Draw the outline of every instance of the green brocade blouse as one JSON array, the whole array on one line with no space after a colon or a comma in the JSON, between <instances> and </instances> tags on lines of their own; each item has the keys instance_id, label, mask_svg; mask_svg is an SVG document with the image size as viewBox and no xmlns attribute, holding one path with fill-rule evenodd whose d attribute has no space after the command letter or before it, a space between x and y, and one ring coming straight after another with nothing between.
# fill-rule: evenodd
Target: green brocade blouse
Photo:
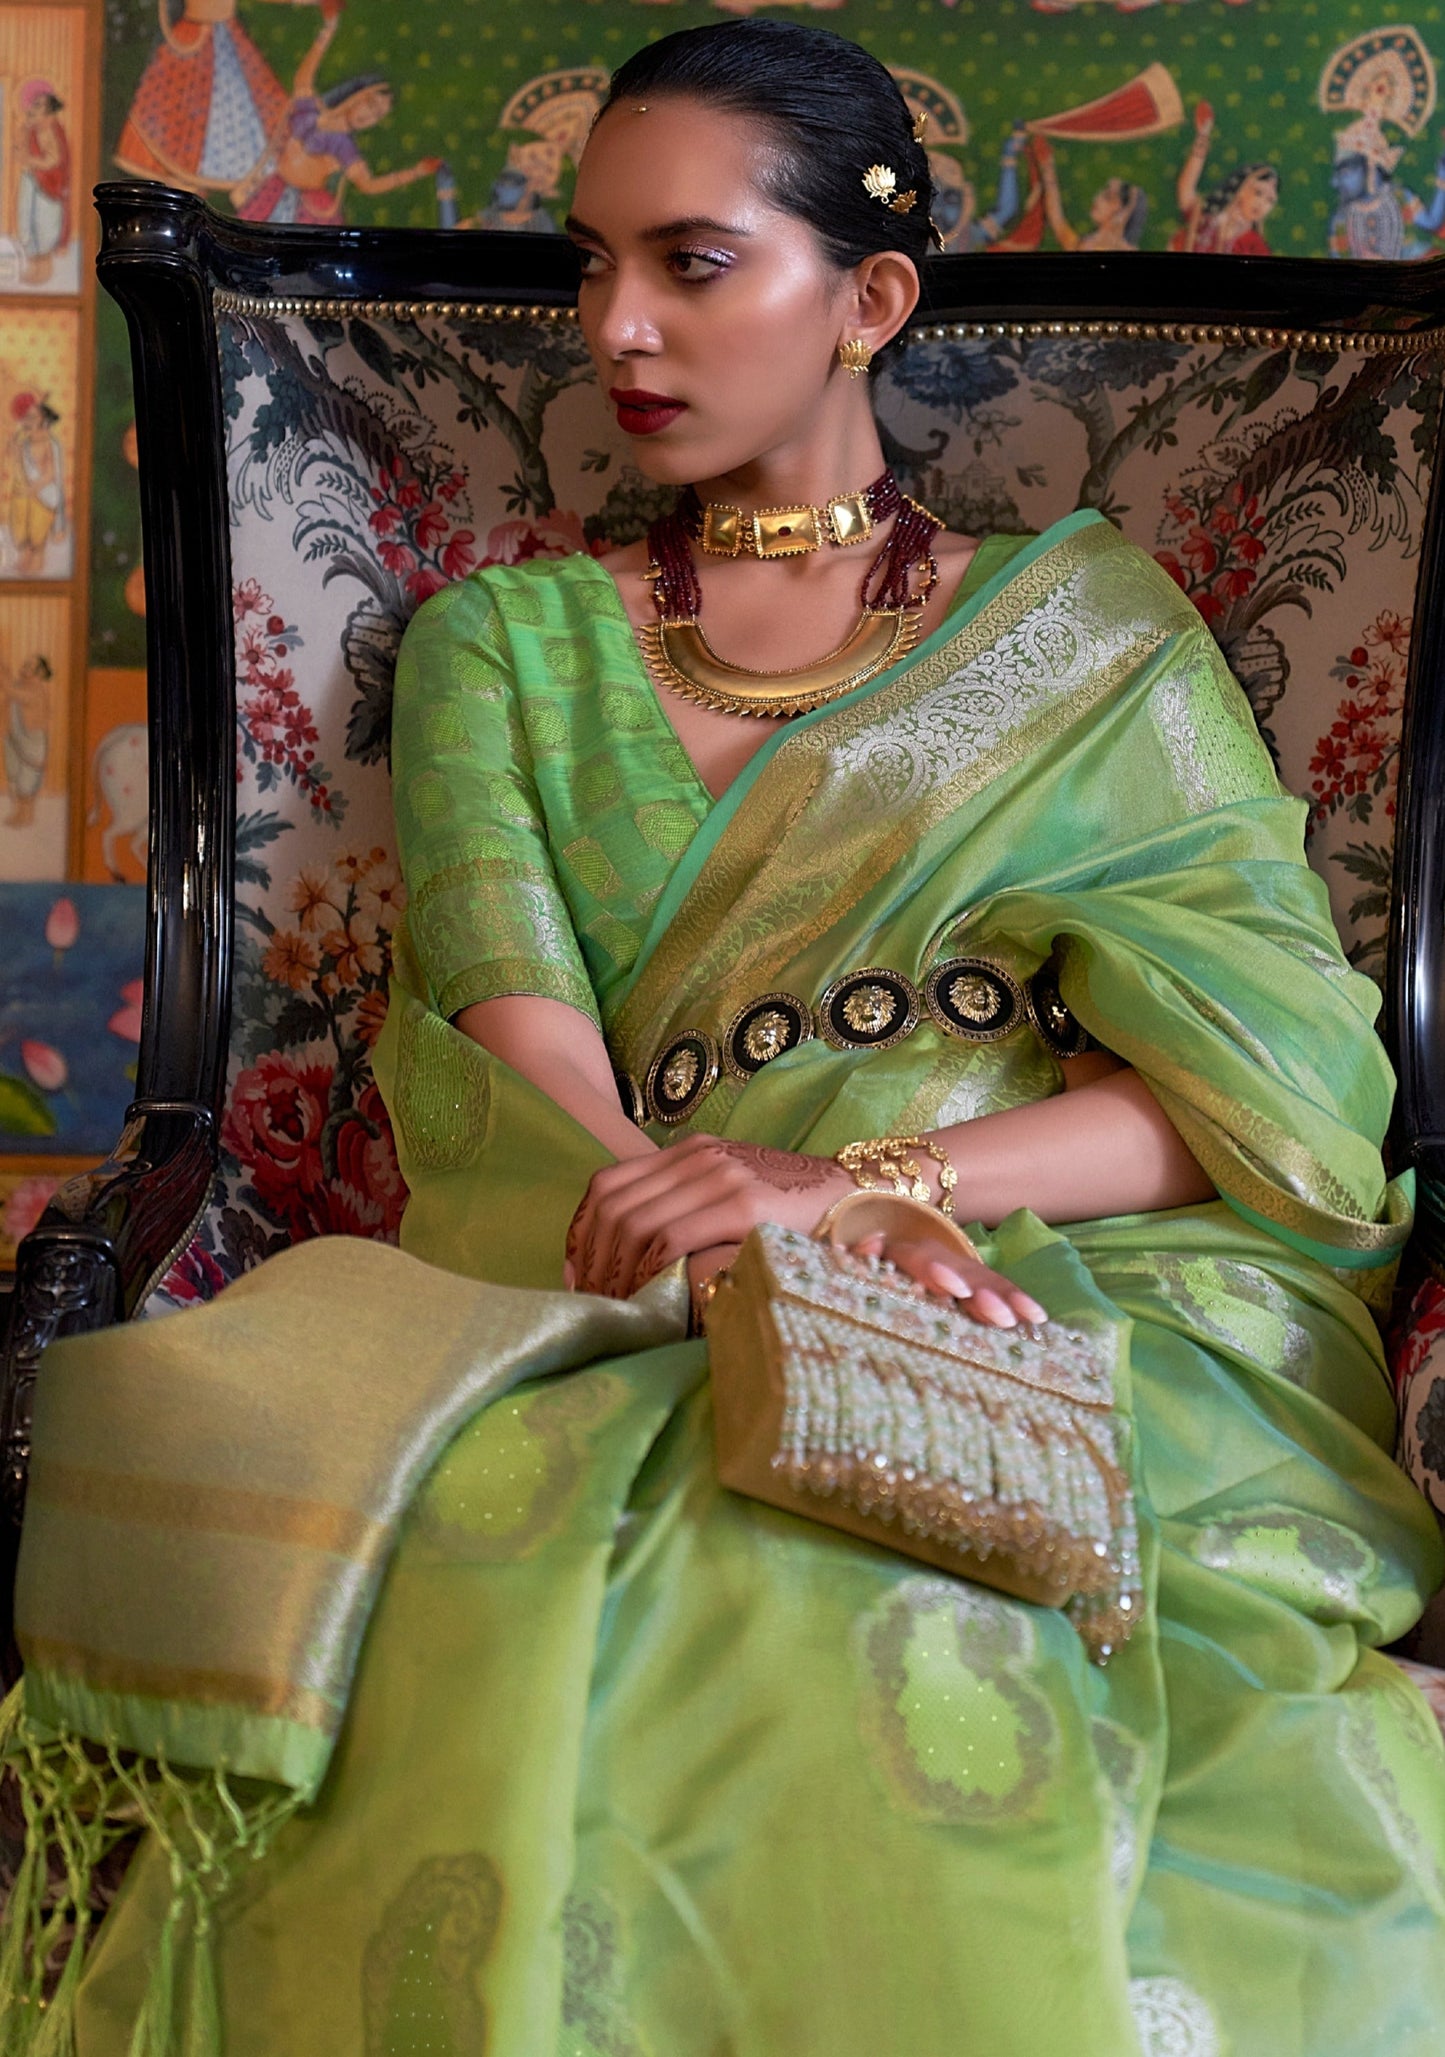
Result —
<instances>
[{"instance_id":1,"label":"green brocade blouse","mask_svg":"<svg viewBox=\"0 0 1445 2057\"><path fill-rule=\"evenodd\" d=\"M656 904L714 801L677 737L648 673L613 578L589 555L486 567L433 596L417 613L404 635L396 670L392 736L394 802L401 859L409 890L409 931L436 1011L447 1018L477 1001L522 992L559 999L599 1022L638 956ZM1030 538L1000 534L982 540L950 604L950 619Z\"/></svg>"}]
</instances>

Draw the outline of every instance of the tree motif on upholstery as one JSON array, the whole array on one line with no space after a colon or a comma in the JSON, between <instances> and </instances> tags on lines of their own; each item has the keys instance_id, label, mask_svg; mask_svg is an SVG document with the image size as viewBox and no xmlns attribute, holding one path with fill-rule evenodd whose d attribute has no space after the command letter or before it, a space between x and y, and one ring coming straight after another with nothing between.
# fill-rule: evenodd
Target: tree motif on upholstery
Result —
<instances>
[{"instance_id":1,"label":"tree motif on upholstery","mask_svg":"<svg viewBox=\"0 0 1445 2057\"><path fill-rule=\"evenodd\" d=\"M279 505L292 517L292 547L302 562L322 564L322 584L346 577L365 589L342 633L342 654L358 693L347 724L346 757L367 765L384 761L388 747L393 668L402 629L417 605L480 561L466 461L438 430L437 412L475 434L495 430L510 448L517 470L502 490L507 511L540 519L554 516L556 505L543 448L544 417L559 393L593 375L580 336L571 324L494 319L374 322L313 317L303 321L232 315L222 323L222 365L227 414L238 425L246 418L246 388L253 379L264 382L266 397L239 430L231 452L232 502L268 520Z\"/></svg>"},{"instance_id":2,"label":"tree motif on upholstery","mask_svg":"<svg viewBox=\"0 0 1445 2057\"><path fill-rule=\"evenodd\" d=\"M1281 350L1255 362L1246 379L1239 364L1210 391L1217 412L1229 406L1225 430L1169 492L1156 555L1201 609L1249 698L1265 741L1279 754L1269 719L1289 684L1287 645L1266 618L1283 607L1312 612L1312 595L1334 592L1345 578L1347 540L1364 531L1373 549L1395 544L1421 521L1429 484L1427 446L1420 437L1424 414L1434 403L1439 371L1379 354L1344 367L1337 353ZM1319 388L1319 399L1307 412L1282 404L1268 415L1261 411L1292 375ZM1422 417L1403 451L1386 423L1401 401ZM1221 351L1215 362L1253 355Z\"/></svg>"}]
</instances>

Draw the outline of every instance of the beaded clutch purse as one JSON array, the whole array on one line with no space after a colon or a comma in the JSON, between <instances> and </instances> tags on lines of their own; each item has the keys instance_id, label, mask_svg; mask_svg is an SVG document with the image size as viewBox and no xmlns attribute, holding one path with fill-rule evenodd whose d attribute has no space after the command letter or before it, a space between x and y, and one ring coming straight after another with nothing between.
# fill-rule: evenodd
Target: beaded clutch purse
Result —
<instances>
[{"instance_id":1,"label":"beaded clutch purse","mask_svg":"<svg viewBox=\"0 0 1445 2057\"><path fill-rule=\"evenodd\" d=\"M1101 1661L1126 1640L1139 1614L1137 1531L1125 1459L1128 1427L1113 1411L1113 1376L1127 1326L1088 1309L1076 1319L1051 1320L1041 1331L994 1329L924 1293L905 1272L774 1224L750 1233L707 1309L720 1478L736 1491L842 1529L1031 1602L1068 1609L1092 1656Z\"/></svg>"}]
</instances>

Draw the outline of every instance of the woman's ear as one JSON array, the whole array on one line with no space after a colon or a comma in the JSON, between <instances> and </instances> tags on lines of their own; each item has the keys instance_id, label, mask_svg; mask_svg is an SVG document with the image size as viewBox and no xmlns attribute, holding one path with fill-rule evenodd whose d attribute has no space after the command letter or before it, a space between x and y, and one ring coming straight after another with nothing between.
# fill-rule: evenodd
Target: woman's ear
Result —
<instances>
[{"instance_id":1,"label":"woman's ear","mask_svg":"<svg viewBox=\"0 0 1445 2057\"><path fill-rule=\"evenodd\" d=\"M900 251L885 251L871 254L856 267L847 333L867 342L876 354L902 329L919 301L921 289L918 272L913 260Z\"/></svg>"}]
</instances>

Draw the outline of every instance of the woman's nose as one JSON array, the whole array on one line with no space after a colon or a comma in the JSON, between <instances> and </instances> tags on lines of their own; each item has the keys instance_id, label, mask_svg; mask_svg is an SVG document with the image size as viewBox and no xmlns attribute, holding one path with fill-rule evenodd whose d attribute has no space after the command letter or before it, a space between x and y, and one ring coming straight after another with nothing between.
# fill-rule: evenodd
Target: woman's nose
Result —
<instances>
[{"instance_id":1,"label":"woman's nose","mask_svg":"<svg viewBox=\"0 0 1445 2057\"><path fill-rule=\"evenodd\" d=\"M662 345L650 294L642 280L620 269L593 289L602 304L591 325L595 349L614 360L630 354L654 354Z\"/></svg>"}]
</instances>

